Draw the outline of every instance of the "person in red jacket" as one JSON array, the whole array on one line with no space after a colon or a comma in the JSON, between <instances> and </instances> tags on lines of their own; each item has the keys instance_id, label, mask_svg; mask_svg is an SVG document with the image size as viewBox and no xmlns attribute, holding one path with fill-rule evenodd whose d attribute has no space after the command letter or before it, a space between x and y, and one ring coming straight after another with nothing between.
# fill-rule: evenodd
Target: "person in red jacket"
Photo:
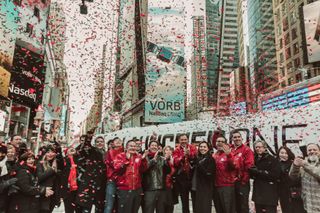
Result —
<instances>
[{"instance_id":1,"label":"person in red jacket","mask_svg":"<svg viewBox=\"0 0 320 213\"><path fill-rule=\"evenodd\" d=\"M182 207L183 213L188 213L190 212L189 207L189 194L191 190L191 177L192 179L191 170L191 165L197 154L197 149L194 145L188 144L189 139L187 135L185 134L181 134L178 138L179 143L176 148L173 154L174 164L174 165L176 169L176 181L177 189L181 198L182 203Z\"/></svg>"},{"instance_id":2,"label":"person in red jacket","mask_svg":"<svg viewBox=\"0 0 320 213\"><path fill-rule=\"evenodd\" d=\"M216 141L217 152L212 155L215 160L216 164L216 174L215 181L216 191L214 197L215 208L217 213L235 213L235 187L234 187L236 179L237 169L237 164L233 155L230 147L227 143L227 139L223 136L219 136Z\"/></svg>"},{"instance_id":3,"label":"person in red jacket","mask_svg":"<svg viewBox=\"0 0 320 213\"><path fill-rule=\"evenodd\" d=\"M142 189L141 180L142 182L142 173L148 169L147 161L145 158L149 151L147 151L142 155L137 153L137 146L135 141L132 140L127 142L126 147L126 151L117 155L114 162L114 170L117 176L116 180L118 192L118 213L137 213L139 209L141 201Z\"/></svg>"},{"instance_id":4,"label":"person in red jacket","mask_svg":"<svg viewBox=\"0 0 320 213\"><path fill-rule=\"evenodd\" d=\"M231 138L233 143L232 148L232 152L234 156L236 161L239 162L239 168L237 176L237 180L235 185L236 203L236 212L239 213L249 213L249 199L250 185L250 181L249 183L250 178L248 170L254 165L254 154L250 147L243 143L243 140L240 132L236 130L231 133Z\"/></svg>"},{"instance_id":5,"label":"person in red jacket","mask_svg":"<svg viewBox=\"0 0 320 213\"><path fill-rule=\"evenodd\" d=\"M117 155L124 152L122 140L117 137L112 140L113 146L113 148L108 150L105 157L106 171L107 182L105 200L106 201L105 206L104 213L112 213L112 212L114 208L114 204L116 196L116 176L114 168L114 161Z\"/></svg>"}]
</instances>

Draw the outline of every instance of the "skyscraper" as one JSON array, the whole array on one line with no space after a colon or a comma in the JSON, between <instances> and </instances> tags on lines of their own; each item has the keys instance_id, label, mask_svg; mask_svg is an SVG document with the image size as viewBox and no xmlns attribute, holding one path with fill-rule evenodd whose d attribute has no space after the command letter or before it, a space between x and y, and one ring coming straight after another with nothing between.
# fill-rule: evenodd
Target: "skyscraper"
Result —
<instances>
[{"instance_id":1,"label":"skyscraper","mask_svg":"<svg viewBox=\"0 0 320 213\"><path fill-rule=\"evenodd\" d=\"M248 17L249 39L249 65L251 84L254 96L256 97L260 94L275 90L278 88L278 79L275 43L274 24L273 17L272 0L249 0L247 5L248 7Z\"/></svg>"}]
</instances>

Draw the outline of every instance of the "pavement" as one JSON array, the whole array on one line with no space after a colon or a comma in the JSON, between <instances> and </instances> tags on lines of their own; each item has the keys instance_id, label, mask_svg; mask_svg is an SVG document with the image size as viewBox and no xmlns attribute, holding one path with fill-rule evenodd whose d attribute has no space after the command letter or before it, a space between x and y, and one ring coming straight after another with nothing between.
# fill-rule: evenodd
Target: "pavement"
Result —
<instances>
[{"instance_id":1,"label":"pavement","mask_svg":"<svg viewBox=\"0 0 320 213\"><path fill-rule=\"evenodd\" d=\"M54 213L64 213L65 211L64 212L64 207L63 203L62 203L59 208L55 208L53 212ZM182 207L179 201L179 204L175 205L174 213L182 213ZM192 208L191 197L190 200L190 209L191 209L190 213L194 212L192 210ZM213 210L212 213L215 213L214 208L213 206ZM141 213L142 212L140 208L139 213ZM92 213L94 213L94 209L93 208Z\"/></svg>"}]
</instances>

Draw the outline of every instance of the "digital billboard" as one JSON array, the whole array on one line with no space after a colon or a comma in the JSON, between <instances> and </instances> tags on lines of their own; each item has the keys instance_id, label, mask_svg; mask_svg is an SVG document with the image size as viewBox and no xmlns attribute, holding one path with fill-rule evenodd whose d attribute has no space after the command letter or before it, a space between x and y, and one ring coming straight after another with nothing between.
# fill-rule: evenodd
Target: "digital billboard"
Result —
<instances>
[{"instance_id":1,"label":"digital billboard","mask_svg":"<svg viewBox=\"0 0 320 213\"><path fill-rule=\"evenodd\" d=\"M185 32L184 1L166 1L150 0L148 3L148 26L147 35L148 43L146 57L146 73L145 77L146 83L145 110L145 122L162 123L170 123L183 121L185 116L185 86L186 72L184 54L184 37Z\"/></svg>"},{"instance_id":2,"label":"digital billboard","mask_svg":"<svg viewBox=\"0 0 320 213\"><path fill-rule=\"evenodd\" d=\"M7 81L10 80L10 75L7 73L10 72L12 67L13 58L17 31L18 27L17 22L19 12L12 0L5 0L0 2L0 21L1 25L0 30L0 74L0 95L7 97L8 89Z\"/></svg>"},{"instance_id":3,"label":"digital billboard","mask_svg":"<svg viewBox=\"0 0 320 213\"><path fill-rule=\"evenodd\" d=\"M316 83L318 84L315 84L285 92L283 94L272 97L265 100L262 100L262 111L272 111L284 109L295 108L302 106L306 106L311 104L318 103L320 100L320 83Z\"/></svg>"},{"instance_id":4,"label":"digital billboard","mask_svg":"<svg viewBox=\"0 0 320 213\"><path fill-rule=\"evenodd\" d=\"M43 92L45 76L45 69L43 56L30 51L20 46L16 45L15 50L13 65L11 73L11 79L9 87L9 97L15 101L15 102L29 107L34 108L41 104Z\"/></svg>"},{"instance_id":5,"label":"digital billboard","mask_svg":"<svg viewBox=\"0 0 320 213\"><path fill-rule=\"evenodd\" d=\"M304 17L305 34L308 53L308 62L311 63L315 62L320 61L320 1L316 1L303 7Z\"/></svg>"}]
</instances>

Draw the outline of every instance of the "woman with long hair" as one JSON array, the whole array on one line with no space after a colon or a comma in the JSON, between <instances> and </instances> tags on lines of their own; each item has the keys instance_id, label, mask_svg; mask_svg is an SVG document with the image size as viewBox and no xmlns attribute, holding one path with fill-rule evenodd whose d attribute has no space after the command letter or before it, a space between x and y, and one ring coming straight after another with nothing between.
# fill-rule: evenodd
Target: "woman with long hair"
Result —
<instances>
[{"instance_id":1,"label":"woman with long hair","mask_svg":"<svg viewBox=\"0 0 320 213\"><path fill-rule=\"evenodd\" d=\"M303 202L301 196L301 182L302 181L298 180L295 181L289 178L289 172L295 156L289 148L285 146L281 146L277 153L277 159L279 160L281 171L280 181L279 188L279 193L280 203L281 209L283 213L305 213L305 211L303 207Z\"/></svg>"},{"instance_id":2,"label":"woman with long hair","mask_svg":"<svg viewBox=\"0 0 320 213\"><path fill-rule=\"evenodd\" d=\"M193 166L194 168L192 182L192 191L193 211L196 213L211 213L212 205L212 200L213 192L212 190L214 181L215 171L215 162L211 155L210 146L207 142L204 141L199 143L198 148L198 153Z\"/></svg>"},{"instance_id":3,"label":"woman with long hair","mask_svg":"<svg viewBox=\"0 0 320 213\"><path fill-rule=\"evenodd\" d=\"M55 191L55 195L54 196L46 197L41 197L40 201L41 207L41 212L45 213L49 213L53 211L54 207L58 204L60 200L58 190L59 190L58 183L58 171L62 170L61 162L58 162L57 157L57 152L55 148L51 145L47 145L49 146L44 147L44 154L41 161L38 163L37 168L37 174L39 181L40 186L50 187Z\"/></svg>"},{"instance_id":4,"label":"woman with long hair","mask_svg":"<svg viewBox=\"0 0 320 213\"><path fill-rule=\"evenodd\" d=\"M20 160L19 167L17 171L17 179L18 179L16 184L19 189L19 192L13 194L9 205L9 213L40 213L40 196L49 197L53 195L54 193L50 187L40 186L38 180L36 173L35 155L31 152L27 152L20 156Z\"/></svg>"}]
</instances>

